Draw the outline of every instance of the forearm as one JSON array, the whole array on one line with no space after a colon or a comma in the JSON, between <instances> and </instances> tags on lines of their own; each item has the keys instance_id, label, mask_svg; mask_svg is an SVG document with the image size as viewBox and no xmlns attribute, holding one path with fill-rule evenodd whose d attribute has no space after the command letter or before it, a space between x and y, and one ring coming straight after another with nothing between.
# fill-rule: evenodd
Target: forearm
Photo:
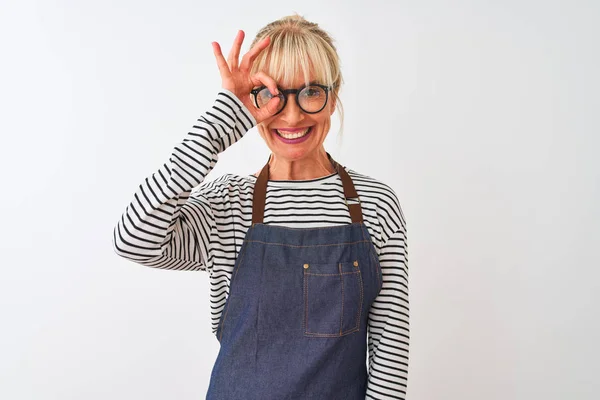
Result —
<instances>
[{"instance_id":1,"label":"forearm","mask_svg":"<svg viewBox=\"0 0 600 400\"><path fill-rule=\"evenodd\" d=\"M214 223L210 204L201 202L193 204L202 223L195 225L202 227L202 232L192 232L186 223L186 218L181 216L183 209L187 204L192 189L201 184L217 162L219 154L238 140L251 128L255 125L255 120L238 99L229 91L221 89L213 106L199 118L181 142L174 147L168 160L155 172L142 182L114 228L113 245L115 252L119 255L141 264L158 268L195 269L203 269L203 253L198 246L199 236L208 235Z\"/></svg>"}]
</instances>

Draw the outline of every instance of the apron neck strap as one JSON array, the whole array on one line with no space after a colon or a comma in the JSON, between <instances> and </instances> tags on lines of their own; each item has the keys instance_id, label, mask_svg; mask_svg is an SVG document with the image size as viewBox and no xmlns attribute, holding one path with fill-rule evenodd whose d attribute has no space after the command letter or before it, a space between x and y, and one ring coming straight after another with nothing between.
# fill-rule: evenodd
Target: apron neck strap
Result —
<instances>
[{"instance_id":1,"label":"apron neck strap","mask_svg":"<svg viewBox=\"0 0 600 400\"><path fill-rule=\"evenodd\" d=\"M342 181L345 200L347 206L353 223L363 222L363 218L360 200L354 186L352 179L344 168L334 160L328 152L326 152L328 157ZM252 224L263 223L266 198L267 184L269 176L269 164L272 154L266 164L262 169L258 177L254 187L253 200ZM349 204L348 199L356 198L359 203Z\"/></svg>"}]
</instances>

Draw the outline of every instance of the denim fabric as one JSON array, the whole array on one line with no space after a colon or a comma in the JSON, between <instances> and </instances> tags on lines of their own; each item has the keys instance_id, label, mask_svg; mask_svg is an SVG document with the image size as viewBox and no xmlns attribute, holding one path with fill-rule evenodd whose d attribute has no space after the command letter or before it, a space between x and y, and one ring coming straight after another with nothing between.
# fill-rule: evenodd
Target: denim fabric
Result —
<instances>
[{"instance_id":1,"label":"denim fabric","mask_svg":"<svg viewBox=\"0 0 600 400\"><path fill-rule=\"evenodd\" d=\"M258 223L249 228L233 270L229 292L216 334L221 347L211 374L207 399L282 400L287 399L356 400L365 398L367 373L366 368L367 347L366 334L368 312L381 287L382 281L381 268L368 231L363 222L348 225L308 229L289 228Z\"/></svg>"}]
</instances>

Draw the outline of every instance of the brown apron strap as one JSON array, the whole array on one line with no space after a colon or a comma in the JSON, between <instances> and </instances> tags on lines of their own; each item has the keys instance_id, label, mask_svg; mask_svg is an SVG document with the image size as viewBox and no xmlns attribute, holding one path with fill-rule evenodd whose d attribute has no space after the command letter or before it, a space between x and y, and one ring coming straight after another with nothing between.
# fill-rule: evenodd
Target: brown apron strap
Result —
<instances>
[{"instance_id":1,"label":"brown apron strap","mask_svg":"<svg viewBox=\"0 0 600 400\"><path fill-rule=\"evenodd\" d=\"M254 187L253 200L253 205L252 224L259 223L263 223L266 198L267 185L269 173L269 162L272 156L270 155L266 165L262 169L257 179Z\"/></svg>"},{"instance_id":2,"label":"brown apron strap","mask_svg":"<svg viewBox=\"0 0 600 400\"><path fill-rule=\"evenodd\" d=\"M355 187L351 178L345 169L332 158L328 152L327 154L339 175L342 181L344 192L345 201L347 206L348 206L350 215L353 223L363 222L363 218L361 204L360 199L356 191ZM347 199L352 199L355 198L359 203L349 204Z\"/></svg>"},{"instance_id":3,"label":"brown apron strap","mask_svg":"<svg viewBox=\"0 0 600 400\"><path fill-rule=\"evenodd\" d=\"M347 206L353 223L363 222L362 210L359 198L352 180L346 170L332 158L327 151L327 155L342 180L345 200ZM259 223L263 223L266 198L267 185L269 174L269 168L270 154L269 159L257 178L254 188L253 199L253 205L252 224ZM352 204L348 204L348 199L357 198L358 203Z\"/></svg>"}]
</instances>

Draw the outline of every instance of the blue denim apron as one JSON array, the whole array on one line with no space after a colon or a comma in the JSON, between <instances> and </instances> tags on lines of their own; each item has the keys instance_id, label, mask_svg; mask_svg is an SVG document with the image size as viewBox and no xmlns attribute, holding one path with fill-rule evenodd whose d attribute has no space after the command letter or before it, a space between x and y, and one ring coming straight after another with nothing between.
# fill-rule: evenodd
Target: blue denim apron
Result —
<instances>
[{"instance_id":1,"label":"blue denim apron","mask_svg":"<svg viewBox=\"0 0 600 400\"><path fill-rule=\"evenodd\" d=\"M216 333L221 346L212 371L206 400L282 400L286 399L353 400L365 399L367 379L367 321L369 310L382 285L382 274L377 254L363 220L360 202L348 205L348 199L359 198L349 174L326 153L341 178L352 223L348 225L300 229L263 224L269 168L268 161L256 181L253 197L253 219L233 268L229 292Z\"/></svg>"}]
</instances>

